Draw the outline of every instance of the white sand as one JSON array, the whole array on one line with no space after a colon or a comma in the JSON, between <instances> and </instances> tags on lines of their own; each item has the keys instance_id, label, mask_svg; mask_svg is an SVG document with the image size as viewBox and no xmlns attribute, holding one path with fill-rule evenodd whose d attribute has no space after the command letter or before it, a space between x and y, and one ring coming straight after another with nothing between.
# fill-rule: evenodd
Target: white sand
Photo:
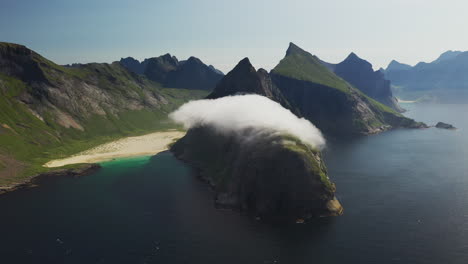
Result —
<instances>
[{"instance_id":1,"label":"white sand","mask_svg":"<svg viewBox=\"0 0 468 264\"><path fill-rule=\"evenodd\" d=\"M397 98L397 101L400 103L416 103L416 101L410 100L404 100Z\"/></svg>"},{"instance_id":2,"label":"white sand","mask_svg":"<svg viewBox=\"0 0 468 264\"><path fill-rule=\"evenodd\" d=\"M150 155L154 155L168 149L168 144L172 143L174 139L178 139L184 136L186 132L176 131L168 131L164 132L157 132L141 136L125 138L98 146L64 159L54 160L48 162L43 166L48 167L59 167L71 164L86 163L94 163L111 160L115 158Z\"/></svg>"}]
</instances>

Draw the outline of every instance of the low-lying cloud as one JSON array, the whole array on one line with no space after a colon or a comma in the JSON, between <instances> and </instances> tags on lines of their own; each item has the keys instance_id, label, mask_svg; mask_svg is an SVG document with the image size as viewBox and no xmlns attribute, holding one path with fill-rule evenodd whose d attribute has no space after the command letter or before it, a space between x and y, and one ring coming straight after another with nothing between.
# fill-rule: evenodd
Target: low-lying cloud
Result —
<instances>
[{"instance_id":1,"label":"low-lying cloud","mask_svg":"<svg viewBox=\"0 0 468 264\"><path fill-rule=\"evenodd\" d=\"M265 131L270 131L290 134L298 138L314 147L321 148L325 145L325 141L320 131L310 122L303 118L299 118L279 104L263 96L257 95L237 95L215 99L211 99L192 101L183 105L177 110L169 115L175 122L183 124L186 129L202 125L207 125L212 126L222 132L240 132L246 129L253 128Z\"/></svg>"}]
</instances>

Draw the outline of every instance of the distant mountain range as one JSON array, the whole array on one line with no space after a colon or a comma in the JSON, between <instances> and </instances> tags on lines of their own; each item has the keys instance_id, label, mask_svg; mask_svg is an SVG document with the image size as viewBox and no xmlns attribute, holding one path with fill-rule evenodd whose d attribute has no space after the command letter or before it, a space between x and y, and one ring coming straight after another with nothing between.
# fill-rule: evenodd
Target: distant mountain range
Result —
<instances>
[{"instance_id":1,"label":"distant mountain range","mask_svg":"<svg viewBox=\"0 0 468 264\"><path fill-rule=\"evenodd\" d=\"M385 77L389 79L397 92L401 94L408 95L421 96L430 94L441 98L450 97L458 97L468 91L468 52L454 51L447 51L439 56L439 58L429 63L421 62L414 66L407 65L393 60L384 71Z\"/></svg>"},{"instance_id":2,"label":"distant mountain range","mask_svg":"<svg viewBox=\"0 0 468 264\"><path fill-rule=\"evenodd\" d=\"M121 59L119 63L132 72L146 76L150 80L163 84L165 87L190 89L199 90L206 90L210 91L214 89L219 80L225 75L213 66L204 64L201 60L195 57L190 57L188 60L179 62L177 58L168 54L159 57L149 58L140 63L139 61L131 57Z\"/></svg>"},{"instance_id":3,"label":"distant mountain range","mask_svg":"<svg viewBox=\"0 0 468 264\"><path fill-rule=\"evenodd\" d=\"M289 109L297 115L308 119L327 134L344 136L376 133L394 127L421 127L425 125L404 117L393 110L367 96L334 73L321 60L290 42L286 55L274 69L269 73L262 69L256 71L247 58L240 61L238 65L222 79L208 98L217 98L230 95L248 93L254 93L266 96L278 102ZM342 67L346 70L346 64Z\"/></svg>"}]
</instances>

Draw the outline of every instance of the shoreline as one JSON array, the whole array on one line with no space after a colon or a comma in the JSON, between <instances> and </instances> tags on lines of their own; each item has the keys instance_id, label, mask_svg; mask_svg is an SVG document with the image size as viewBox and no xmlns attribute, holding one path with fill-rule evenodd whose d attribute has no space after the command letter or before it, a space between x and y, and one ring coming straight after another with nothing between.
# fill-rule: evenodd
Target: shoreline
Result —
<instances>
[{"instance_id":1,"label":"shoreline","mask_svg":"<svg viewBox=\"0 0 468 264\"><path fill-rule=\"evenodd\" d=\"M114 141L103 144L76 154L66 158L52 160L44 164L43 166L49 168L63 167L64 166L74 164L90 164L108 161L118 158L153 155L168 150L168 145L185 135L185 132L175 131L170 131L156 132L140 136L122 138Z\"/></svg>"},{"instance_id":2,"label":"shoreline","mask_svg":"<svg viewBox=\"0 0 468 264\"><path fill-rule=\"evenodd\" d=\"M4 186L0 186L0 195L23 189L32 188L38 186L43 179L51 177L62 177L66 176L71 177L80 177L88 175L95 172L102 167L98 164L84 164L76 168L60 169L42 173L32 176L22 182Z\"/></svg>"},{"instance_id":3,"label":"shoreline","mask_svg":"<svg viewBox=\"0 0 468 264\"><path fill-rule=\"evenodd\" d=\"M418 101L414 100L403 100L399 98L396 98L398 103L415 103Z\"/></svg>"},{"instance_id":4,"label":"shoreline","mask_svg":"<svg viewBox=\"0 0 468 264\"><path fill-rule=\"evenodd\" d=\"M52 160L42 165L47 168L51 168L51 170L46 172L30 176L22 181L8 185L4 185L0 186L0 195L12 192L17 190L35 187L40 183L42 179L52 177L80 177L88 175L95 172L102 167L97 163L113 160L117 158L135 157L140 156L155 155L169 149L169 144L185 135L185 132L174 130L155 132L140 136L126 137L99 145L66 158ZM62 168L68 165L79 165L73 168Z\"/></svg>"}]
</instances>

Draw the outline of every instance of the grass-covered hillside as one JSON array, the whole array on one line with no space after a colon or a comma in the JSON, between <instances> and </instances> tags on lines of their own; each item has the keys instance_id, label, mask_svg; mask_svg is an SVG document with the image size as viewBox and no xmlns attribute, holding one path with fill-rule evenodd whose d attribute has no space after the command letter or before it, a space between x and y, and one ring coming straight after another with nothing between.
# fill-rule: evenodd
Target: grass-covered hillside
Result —
<instances>
[{"instance_id":1,"label":"grass-covered hillside","mask_svg":"<svg viewBox=\"0 0 468 264\"><path fill-rule=\"evenodd\" d=\"M424 125L407 118L388 107L367 96L324 66L318 58L291 43L284 58L271 72L272 80L292 106L297 107L303 116L308 119L327 134L344 135L371 134L394 127L423 127Z\"/></svg>"},{"instance_id":2,"label":"grass-covered hillside","mask_svg":"<svg viewBox=\"0 0 468 264\"><path fill-rule=\"evenodd\" d=\"M68 67L57 65L24 46L7 43L0 43L0 186L19 182L45 170L41 165L50 159L62 157L119 137L177 127L166 118L168 113L186 101L206 96L208 92L204 91L164 88L159 84L129 71L118 63L107 64L103 63L93 63Z\"/></svg>"},{"instance_id":3,"label":"grass-covered hillside","mask_svg":"<svg viewBox=\"0 0 468 264\"><path fill-rule=\"evenodd\" d=\"M337 89L343 92L349 92L350 90L349 85L323 65L317 57L304 50L292 43L291 42L284 58L280 62L272 71L271 73L285 76L299 80L315 83Z\"/></svg>"}]
</instances>

